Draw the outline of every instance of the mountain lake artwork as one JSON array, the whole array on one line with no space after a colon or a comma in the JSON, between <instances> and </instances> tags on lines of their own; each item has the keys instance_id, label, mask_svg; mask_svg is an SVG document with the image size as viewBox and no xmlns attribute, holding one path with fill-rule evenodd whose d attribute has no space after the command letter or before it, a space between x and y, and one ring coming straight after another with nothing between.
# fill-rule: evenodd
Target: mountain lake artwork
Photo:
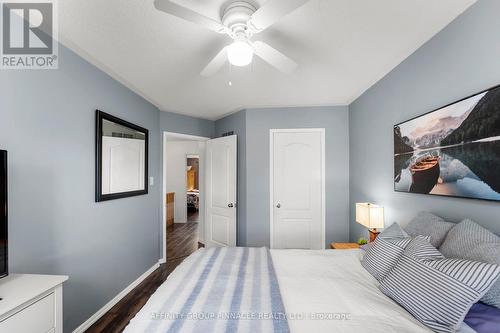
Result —
<instances>
[{"instance_id":1,"label":"mountain lake artwork","mask_svg":"<svg viewBox=\"0 0 500 333\"><path fill-rule=\"evenodd\" d=\"M394 181L395 191L500 201L500 85L493 88L394 126Z\"/></svg>"}]
</instances>

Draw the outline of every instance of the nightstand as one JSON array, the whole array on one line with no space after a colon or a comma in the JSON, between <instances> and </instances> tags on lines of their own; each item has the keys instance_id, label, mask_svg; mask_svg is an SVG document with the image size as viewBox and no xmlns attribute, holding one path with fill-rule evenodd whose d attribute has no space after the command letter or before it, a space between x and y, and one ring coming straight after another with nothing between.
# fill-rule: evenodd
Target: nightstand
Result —
<instances>
[{"instance_id":1,"label":"nightstand","mask_svg":"<svg viewBox=\"0 0 500 333\"><path fill-rule=\"evenodd\" d=\"M330 244L330 248L333 249L359 249L360 247L360 245L356 243L337 243L335 242Z\"/></svg>"}]
</instances>

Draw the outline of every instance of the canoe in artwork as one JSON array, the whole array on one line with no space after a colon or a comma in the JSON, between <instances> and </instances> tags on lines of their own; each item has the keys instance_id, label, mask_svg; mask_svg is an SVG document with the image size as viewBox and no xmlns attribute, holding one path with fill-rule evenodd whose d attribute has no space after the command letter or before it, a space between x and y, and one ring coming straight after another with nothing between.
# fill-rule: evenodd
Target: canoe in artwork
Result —
<instances>
[{"instance_id":1,"label":"canoe in artwork","mask_svg":"<svg viewBox=\"0 0 500 333\"><path fill-rule=\"evenodd\" d=\"M429 193L436 184L438 180L440 173L440 167L439 162L440 158L437 156L429 156L418 161L410 167L412 178L412 184L410 187L410 192L419 193Z\"/></svg>"}]
</instances>

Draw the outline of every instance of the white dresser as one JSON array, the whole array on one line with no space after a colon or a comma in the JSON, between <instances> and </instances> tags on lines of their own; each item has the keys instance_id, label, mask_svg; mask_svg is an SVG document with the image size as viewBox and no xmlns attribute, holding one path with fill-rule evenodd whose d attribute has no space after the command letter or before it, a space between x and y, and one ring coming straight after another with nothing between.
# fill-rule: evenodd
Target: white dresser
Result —
<instances>
[{"instance_id":1,"label":"white dresser","mask_svg":"<svg viewBox=\"0 0 500 333\"><path fill-rule=\"evenodd\" d=\"M0 319L0 333L63 333L62 314L62 284L69 278L65 276L41 275L19 274L13 274L0 280Z\"/></svg>"}]
</instances>

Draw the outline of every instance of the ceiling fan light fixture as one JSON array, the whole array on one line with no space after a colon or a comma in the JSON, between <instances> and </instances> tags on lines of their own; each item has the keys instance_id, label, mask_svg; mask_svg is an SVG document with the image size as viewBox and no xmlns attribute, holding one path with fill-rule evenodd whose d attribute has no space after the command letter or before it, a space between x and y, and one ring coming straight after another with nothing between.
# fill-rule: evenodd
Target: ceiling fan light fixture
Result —
<instances>
[{"instance_id":1,"label":"ceiling fan light fixture","mask_svg":"<svg viewBox=\"0 0 500 333\"><path fill-rule=\"evenodd\" d=\"M254 52L253 48L246 42L242 41L236 41L230 45L227 50L227 54L229 62L233 65L241 67L249 65L252 61Z\"/></svg>"}]
</instances>

